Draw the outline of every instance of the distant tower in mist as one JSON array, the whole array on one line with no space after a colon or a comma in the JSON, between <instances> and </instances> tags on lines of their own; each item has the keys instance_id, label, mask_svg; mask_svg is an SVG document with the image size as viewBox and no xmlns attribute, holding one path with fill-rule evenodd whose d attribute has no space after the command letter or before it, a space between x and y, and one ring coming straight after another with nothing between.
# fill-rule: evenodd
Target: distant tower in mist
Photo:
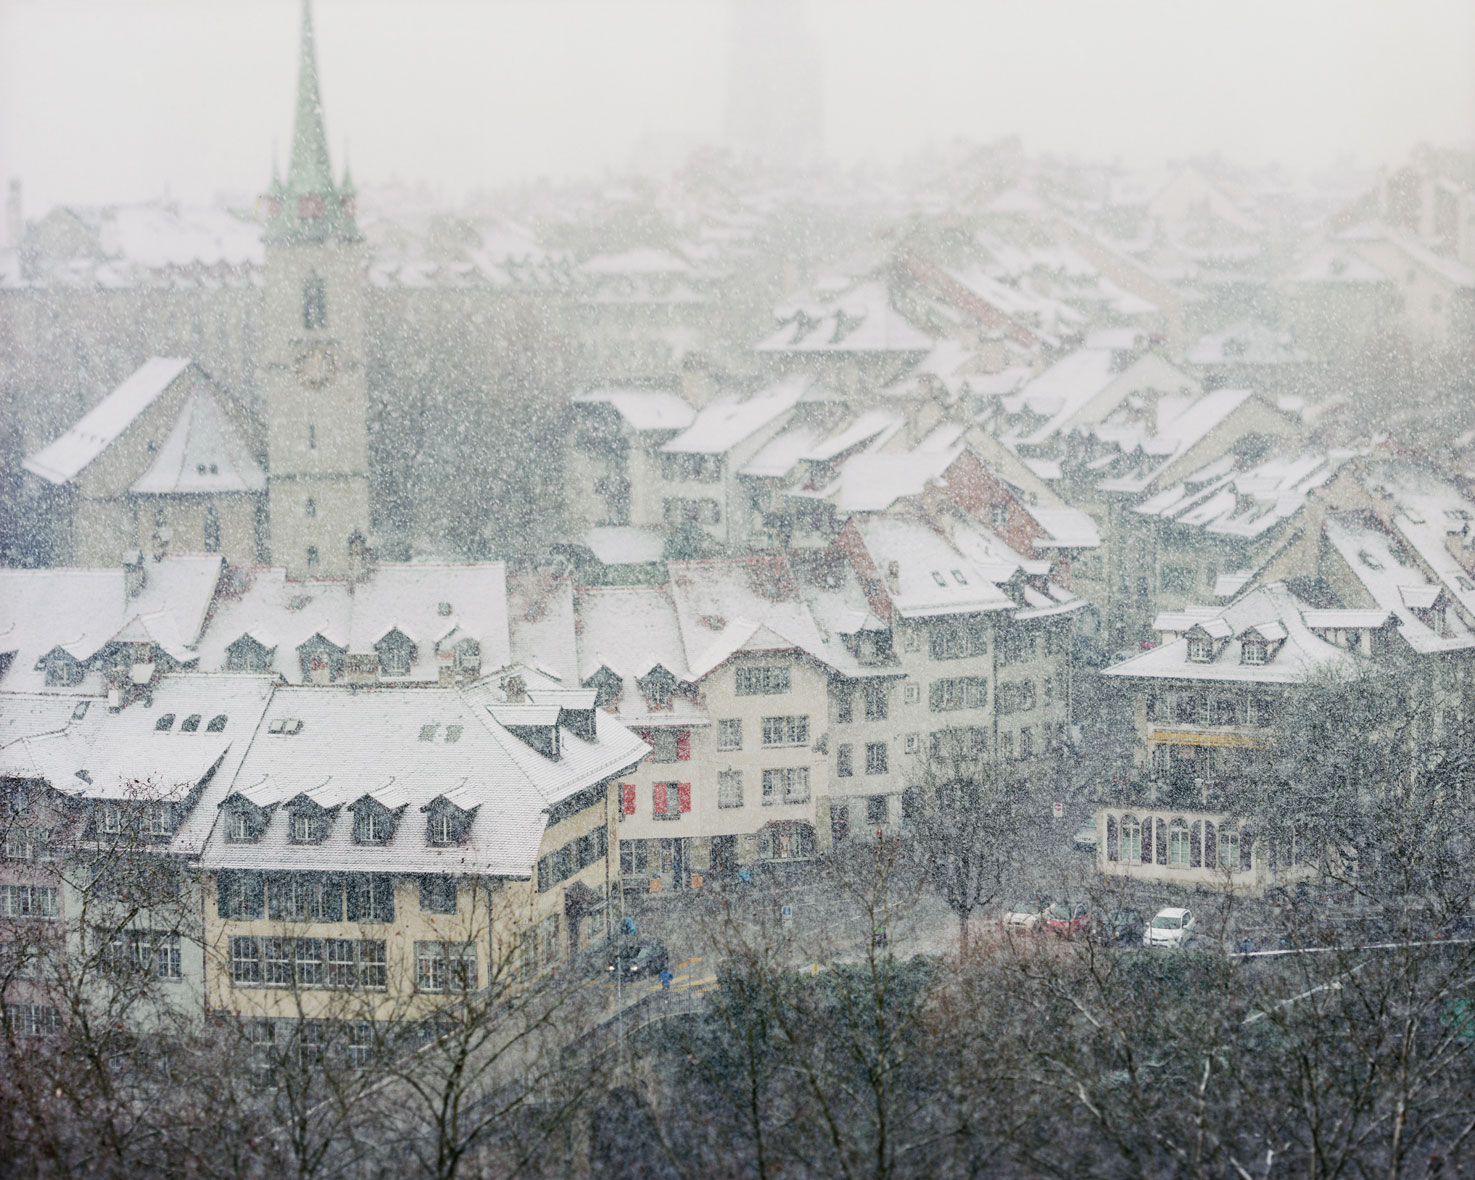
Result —
<instances>
[{"instance_id":1,"label":"distant tower in mist","mask_svg":"<svg viewBox=\"0 0 1475 1180\"><path fill-rule=\"evenodd\" d=\"M729 145L741 155L759 157L779 167L803 167L817 162L822 154L821 60L818 44L808 24L806 0L731 0L726 111L726 132Z\"/></svg>"}]
</instances>

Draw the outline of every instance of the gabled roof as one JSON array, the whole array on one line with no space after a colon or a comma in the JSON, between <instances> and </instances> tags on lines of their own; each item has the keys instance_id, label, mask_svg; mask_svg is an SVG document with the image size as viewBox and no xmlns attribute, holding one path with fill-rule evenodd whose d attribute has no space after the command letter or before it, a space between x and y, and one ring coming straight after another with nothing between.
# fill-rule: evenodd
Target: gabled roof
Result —
<instances>
[{"instance_id":1,"label":"gabled roof","mask_svg":"<svg viewBox=\"0 0 1475 1180\"><path fill-rule=\"evenodd\" d=\"M260 492L266 488L266 476L217 399L211 394L202 390L190 395L151 465L131 486L131 492L145 494L173 494L239 492Z\"/></svg>"},{"instance_id":2,"label":"gabled roof","mask_svg":"<svg viewBox=\"0 0 1475 1180\"><path fill-rule=\"evenodd\" d=\"M48 482L59 485L72 481L110 445L175 382L190 364L188 358L153 358L149 359L66 432L50 444L24 461L24 468Z\"/></svg>"},{"instance_id":3,"label":"gabled roof","mask_svg":"<svg viewBox=\"0 0 1475 1180\"><path fill-rule=\"evenodd\" d=\"M661 449L669 453L725 453L761 429L773 423L793 409L807 390L809 383L805 377L796 375L785 378L763 390L746 398L734 396L721 399L703 408L687 428L663 445Z\"/></svg>"},{"instance_id":4,"label":"gabled roof","mask_svg":"<svg viewBox=\"0 0 1475 1180\"><path fill-rule=\"evenodd\" d=\"M573 404L603 404L611 406L631 428L638 431L681 430L691 425L697 411L676 394L668 391L639 389L598 389L575 395L571 400Z\"/></svg>"}]
</instances>

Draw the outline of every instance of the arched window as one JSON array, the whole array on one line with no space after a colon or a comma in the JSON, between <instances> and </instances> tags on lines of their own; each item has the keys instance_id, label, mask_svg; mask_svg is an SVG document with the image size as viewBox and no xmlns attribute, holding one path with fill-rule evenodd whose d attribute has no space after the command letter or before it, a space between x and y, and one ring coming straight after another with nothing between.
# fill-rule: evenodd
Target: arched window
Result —
<instances>
[{"instance_id":1,"label":"arched window","mask_svg":"<svg viewBox=\"0 0 1475 1180\"><path fill-rule=\"evenodd\" d=\"M1128 863L1141 863L1143 858L1142 828L1135 817L1129 814L1121 818L1121 835L1120 839L1121 859Z\"/></svg>"},{"instance_id":2,"label":"arched window","mask_svg":"<svg viewBox=\"0 0 1475 1180\"><path fill-rule=\"evenodd\" d=\"M321 277L314 273L305 280L303 288L303 321L305 329L318 329L326 326L326 287Z\"/></svg>"},{"instance_id":3,"label":"arched window","mask_svg":"<svg viewBox=\"0 0 1475 1180\"><path fill-rule=\"evenodd\" d=\"M171 713L167 713L160 716L157 720L155 726L156 731L168 732L171 729L175 720L175 714Z\"/></svg>"},{"instance_id":4,"label":"arched window","mask_svg":"<svg viewBox=\"0 0 1475 1180\"><path fill-rule=\"evenodd\" d=\"M188 715L181 724L180 729L180 733L193 733L199 730L202 720L202 716L198 714Z\"/></svg>"},{"instance_id":5,"label":"arched window","mask_svg":"<svg viewBox=\"0 0 1475 1180\"><path fill-rule=\"evenodd\" d=\"M223 732L226 726L227 720L226 715L215 715L209 722L206 727L206 731L212 733Z\"/></svg>"},{"instance_id":6,"label":"arched window","mask_svg":"<svg viewBox=\"0 0 1475 1180\"><path fill-rule=\"evenodd\" d=\"M1176 818L1171 824L1168 831L1167 863L1174 867L1189 867L1190 859L1190 832L1185 822Z\"/></svg>"}]
</instances>

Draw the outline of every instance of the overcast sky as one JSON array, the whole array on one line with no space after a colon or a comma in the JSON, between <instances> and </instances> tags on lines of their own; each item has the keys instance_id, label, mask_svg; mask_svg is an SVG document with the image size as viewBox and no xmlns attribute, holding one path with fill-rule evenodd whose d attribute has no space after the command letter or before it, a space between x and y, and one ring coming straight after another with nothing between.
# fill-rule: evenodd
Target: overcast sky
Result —
<instances>
[{"instance_id":1,"label":"overcast sky","mask_svg":"<svg viewBox=\"0 0 1475 1180\"><path fill-rule=\"evenodd\" d=\"M822 57L826 149L834 158L893 158L956 136L985 140L1015 131L1029 151L1060 150L1146 162L1216 148L1247 162L1271 160L1316 167L1349 152L1362 164L1400 160L1417 141L1475 143L1475 3L1470 0L1233 0L1227 3L1139 0L809 0L807 18ZM477 185L595 173L628 164L638 142L675 144L721 136L730 17L729 0L317 0L314 6L329 137L338 164L347 143L357 179L425 180L453 199ZM0 0L0 176L21 176L32 217L58 201L85 203L144 199L166 191L187 201L260 191L268 177L273 143L286 152L295 82L298 0Z\"/></svg>"}]
</instances>

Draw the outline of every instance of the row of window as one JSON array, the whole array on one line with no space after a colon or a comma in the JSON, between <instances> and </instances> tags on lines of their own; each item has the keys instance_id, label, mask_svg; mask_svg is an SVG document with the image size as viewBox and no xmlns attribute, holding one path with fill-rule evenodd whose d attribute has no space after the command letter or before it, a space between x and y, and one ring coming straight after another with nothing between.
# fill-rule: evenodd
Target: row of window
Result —
<instances>
[{"instance_id":1,"label":"row of window","mask_svg":"<svg viewBox=\"0 0 1475 1180\"><path fill-rule=\"evenodd\" d=\"M133 834L154 837L167 837L172 835L177 825L175 805L166 802L145 804L113 803L99 803L94 810L94 832L99 835L112 835Z\"/></svg>"},{"instance_id":2,"label":"row of window","mask_svg":"<svg viewBox=\"0 0 1475 1180\"><path fill-rule=\"evenodd\" d=\"M6 830L3 845L3 855L6 860L29 862L45 862L53 859L55 854L53 846L51 829L42 827L13 824Z\"/></svg>"},{"instance_id":3,"label":"row of window","mask_svg":"<svg viewBox=\"0 0 1475 1180\"><path fill-rule=\"evenodd\" d=\"M1194 821L1191 825L1184 820L1134 816L1128 813L1119 819L1107 816L1105 852L1107 861L1131 864L1154 864L1182 868L1215 867L1228 871L1248 871L1253 865L1254 835L1241 827L1223 828L1210 821Z\"/></svg>"},{"instance_id":4,"label":"row of window","mask_svg":"<svg viewBox=\"0 0 1475 1180\"><path fill-rule=\"evenodd\" d=\"M203 719L202 714L190 714L180 722L179 733L194 733L200 730ZM158 717L154 727L156 732L168 732L172 730L176 717L175 713L165 713ZM222 714L213 716L205 726L205 732L210 733L223 732L228 722L227 716Z\"/></svg>"},{"instance_id":5,"label":"row of window","mask_svg":"<svg viewBox=\"0 0 1475 1180\"><path fill-rule=\"evenodd\" d=\"M60 1031L61 1023L60 1014L57 1009L48 1005L32 1003L14 1003L6 1002L3 1007L5 1026L9 1034L16 1037L39 1037L56 1035Z\"/></svg>"},{"instance_id":6,"label":"row of window","mask_svg":"<svg viewBox=\"0 0 1475 1180\"><path fill-rule=\"evenodd\" d=\"M385 989L387 985L386 941L376 940L236 936L230 939L230 966L232 983L236 986Z\"/></svg>"},{"instance_id":7,"label":"row of window","mask_svg":"<svg viewBox=\"0 0 1475 1180\"><path fill-rule=\"evenodd\" d=\"M740 667L735 670L735 695L772 695L790 692L791 680L789 666L771 666Z\"/></svg>"},{"instance_id":8,"label":"row of window","mask_svg":"<svg viewBox=\"0 0 1475 1180\"><path fill-rule=\"evenodd\" d=\"M885 741L865 744L865 774L870 775L880 775L888 773L888 747ZM836 773L838 777L850 777L854 774L853 761L853 748L849 743L838 745L836 751Z\"/></svg>"},{"instance_id":9,"label":"row of window","mask_svg":"<svg viewBox=\"0 0 1475 1180\"><path fill-rule=\"evenodd\" d=\"M539 892L545 892L589 865L603 860L607 854L607 828L599 826L539 859L537 866L537 887ZM628 802L633 815L633 785L627 784L622 787L622 809L627 801L624 792L629 790Z\"/></svg>"},{"instance_id":10,"label":"row of window","mask_svg":"<svg viewBox=\"0 0 1475 1180\"><path fill-rule=\"evenodd\" d=\"M271 916L278 920L381 923L394 921L394 877L384 874L339 874L291 873L269 874L246 870L225 870L219 873L217 888L219 917L233 919L260 919L267 913L268 878L271 884ZM454 899L455 879L442 877L422 878L422 903L439 898L443 905L447 880ZM432 892L427 898L427 881Z\"/></svg>"},{"instance_id":11,"label":"row of window","mask_svg":"<svg viewBox=\"0 0 1475 1180\"><path fill-rule=\"evenodd\" d=\"M865 721L886 720L889 710L889 696L888 685L883 681L874 681L861 686ZM837 723L849 723L853 721L853 696L849 685L840 685L835 690L836 716Z\"/></svg>"},{"instance_id":12,"label":"row of window","mask_svg":"<svg viewBox=\"0 0 1475 1180\"><path fill-rule=\"evenodd\" d=\"M18 884L0 885L0 918L53 918L59 915L58 889L53 886Z\"/></svg>"},{"instance_id":13,"label":"row of window","mask_svg":"<svg viewBox=\"0 0 1475 1180\"><path fill-rule=\"evenodd\" d=\"M715 525L721 523L721 507L716 499L667 498L663 502L663 519L667 525L692 524L708 524Z\"/></svg>"},{"instance_id":14,"label":"row of window","mask_svg":"<svg viewBox=\"0 0 1475 1180\"><path fill-rule=\"evenodd\" d=\"M722 454L674 453L663 453L660 458L661 476L664 481L691 481L717 483L721 480L724 460Z\"/></svg>"},{"instance_id":15,"label":"row of window","mask_svg":"<svg viewBox=\"0 0 1475 1180\"><path fill-rule=\"evenodd\" d=\"M179 934L165 931L130 929L99 929L96 934L104 960L112 969L151 975L160 979L177 980L182 977L181 939Z\"/></svg>"},{"instance_id":16,"label":"row of window","mask_svg":"<svg viewBox=\"0 0 1475 1180\"><path fill-rule=\"evenodd\" d=\"M1270 727L1275 724L1275 702L1267 697L1254 695L1242 697L1222 693L1212 694L1204 692L1189 691L1173 693L1148 693L1145 702L1147 721L1178 724Z\"/></svg>"}]
</instances>

